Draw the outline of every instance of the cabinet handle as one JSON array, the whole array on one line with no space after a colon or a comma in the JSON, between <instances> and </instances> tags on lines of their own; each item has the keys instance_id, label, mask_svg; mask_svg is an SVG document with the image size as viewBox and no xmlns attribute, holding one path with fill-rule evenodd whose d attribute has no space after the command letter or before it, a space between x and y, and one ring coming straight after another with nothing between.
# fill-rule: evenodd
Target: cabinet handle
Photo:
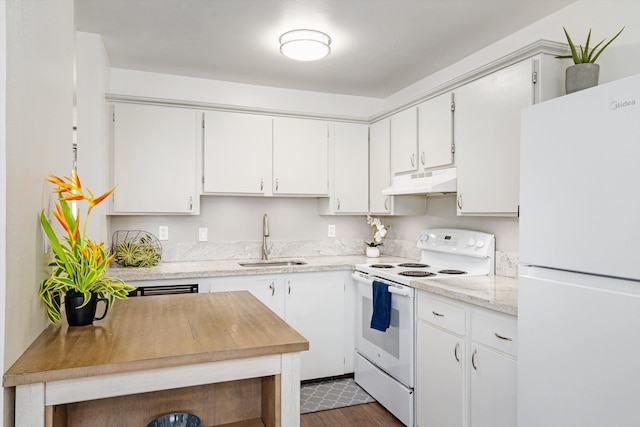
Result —
<instances>
[{"instance_id":1,"label":"cabinet handle","mask_svg":"<svg viewBox=\"0 0 640 427\"><path fill-rule=\"evenodd\" d=\"M471 360L472 364L474 370L477 370L477 366L475 362L475 357L477 353L477 349L474 349Z\"/></svg>"},{"instance_id":2,"label":"cabinet handle","mask_svg":"<svg viewBox=\"0 0 640 427\"><path fill-rule=\"evenodd\" d=\"M270 285L269 286L270 291L271 289L272 295L273 297L275 293L275 287L273 282L272 281Z\"/></svg>"},{"instance_id":3,"label":"cabinet handle","mask_svg":"<svg viewBox=\"0 0 640 427\"><path fill-rule=\"evenodd\" d=\"M415 167L415 154L412 154L411 157L411 166L414 167Z\"/></svg>"},{"instance_id":4,"label":"cabinet handle","mask_svg":"<svg viewBox=\"0 0 640 427\"><path fill-rule=\"evenodd\" d=\"M435 311L432 311L433 315L440 317L444 317L444 314L439 313Z\"/></svg>"},{"instance_id":5,"label":"cabinet handle","mask_svg":"<svg viewBox=\"0 0 640 427\"><path fill-rule=\"evenodd\" d=\"M290 296L291 292L291 288L290 281L287 281L288 287L288 293Z\"/></svg>"},{"instance_id":6,"label":"cabinet handle","mask_svg":"<svg viewBox=\"0 0 640 427\"><path fill-rule=\"evenodd\" d=\"M457 200L457 204L458 208L462 209L463 204L462 203L462 195L460 194L458 194Z\"/></svg>"},{"instance_id":7,"label":"cabinet handle","mask_svg":"<svg viewBox=\"0 0 640 427\"><path fill-rule=\"evenodd\" d=\"M277 177L276 179L276 183L275 190L278 191L279 186L279 182Z\"/></svg>"},{"instance_id":8,"label":"cabinet handle","mask_svg":"<svg viewBox=\"0 0 640 427\"><path fill-rule=\"evenodd\" d=\"M389 210L388 203L389 199L390 198L386 197L384 203L384 210L387 211Z\"/></svg>"},{"instance_id":9,"label":"cabinet handle","mask_svg":"<svg viewBox=\"0 0 640 427\"><path fill-rule=\"evenodd\" d=\"M420 158L422 166L425 166L425 153L424 150L421 154L421 158Z\"/></svg>"},{"instance_id":10,"label":"cabinet handle","mask_svg":"<svg viewBox=\"0 0 640 427\"><path fill-rule=\"evenodd\" d=\"M263 191L264 185L263 178L261 178L260 181L260 191Z\"/></svg>"},{"instance_id":11,"label":"cabinet handle","mask_svg":"<svg viewBox=\"0 0 640 427\"><path fill-rule=\"evenodd\" d=\"M191 196L189 198L188 209L190 212L193 208L193 197Z\"/></svg>"},{"instance_id":12,"label":"cabinet handle","mask_svg":"<svg viewBox=\"0 0 640 427\"><path fill-rule=\"evenodd\" d=\"M337 210L340 210L340 202L339 198L335 199L337 200Z\"/></svg>"},{"instance_id":13,"label":"cabinet handle","mask_svg":"<svg viewBox=\"0 0 640 427\"><path fill-rule=\"evenodd\" d=\"M454 350L454 356L457 362L460 362L460 359L458 355L458 351L460 346L460 343L457 343Z\"/></svg>"},{"instance_id":14,"label":"cabinet handle","mask_svg":"<svg viewBox=\"0 0 640 427\"><path fill-rule=\"evenodd\" d=\"M497 333L494 333L494 335L498 338L502 340L508 341L512 341L512 338L503 336Z\"/></svg>"}]
</instances>

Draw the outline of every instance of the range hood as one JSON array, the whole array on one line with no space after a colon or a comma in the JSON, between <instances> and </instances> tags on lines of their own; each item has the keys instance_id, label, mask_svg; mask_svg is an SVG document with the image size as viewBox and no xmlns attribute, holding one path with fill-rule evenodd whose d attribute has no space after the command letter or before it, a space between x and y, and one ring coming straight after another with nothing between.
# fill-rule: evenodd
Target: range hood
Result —
<instances>
[{"instance_id":1,"label":"range hood","mask_svg":"<svg viewBox=\"0 0 640 427\"><path fill-rule=\"evenodd\" d=\"M391 186L382 191L382 195L414 195L438 193L451 193L457 191L457 172L455 167L445 169L404 175L394 177Z\"/></svg>"}]
</instances>

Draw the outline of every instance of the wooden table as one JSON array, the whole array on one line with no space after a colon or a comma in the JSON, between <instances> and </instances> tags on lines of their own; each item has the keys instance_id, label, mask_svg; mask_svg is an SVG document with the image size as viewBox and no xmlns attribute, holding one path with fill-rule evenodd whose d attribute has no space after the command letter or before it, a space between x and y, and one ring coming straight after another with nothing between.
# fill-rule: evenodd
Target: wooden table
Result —
<instances>
[{"instance_id":1,"label":"wooden table","mask_svg":"<svg viewBox=\"0 0 640 427\"><path fill-rule=\"evenodd\" d=\"M200 416L203 426L225 425L242 426L299 426L300 351L308 350L308 341L250 294L237 292L140 297L116 302L105 319L86 327L49 326L3 376L3 386L16 388L16 425L33 427L90 425L111 426L145 426L159 415L172 412L190 412Z\"/></svg>"}]
</instances>

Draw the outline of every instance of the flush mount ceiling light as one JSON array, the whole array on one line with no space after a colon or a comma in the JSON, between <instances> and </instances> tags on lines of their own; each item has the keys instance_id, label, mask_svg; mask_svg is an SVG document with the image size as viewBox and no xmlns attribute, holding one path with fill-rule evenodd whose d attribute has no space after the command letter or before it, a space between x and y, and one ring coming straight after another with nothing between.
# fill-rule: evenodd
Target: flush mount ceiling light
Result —
<instances>
[{"instance_id":1,"label":"flush mount ceiling light","mask_svg":"<svg viewBox=\"0 0 640 427\"><path fill-rule=\"evenodd\" d=\"M330 52L331 39L327 34L315 30L301 29L299 30L293 30L285 33L280 36L280 50L282 54L291 59L302 61L311 61L318 60L327 56Z\"/></svg>"}]
</instances>

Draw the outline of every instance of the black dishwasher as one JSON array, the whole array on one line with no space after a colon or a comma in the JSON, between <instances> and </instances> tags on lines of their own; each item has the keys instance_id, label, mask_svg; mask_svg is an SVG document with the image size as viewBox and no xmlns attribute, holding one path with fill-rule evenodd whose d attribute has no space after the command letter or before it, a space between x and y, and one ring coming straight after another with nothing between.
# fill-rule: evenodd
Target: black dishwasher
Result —
<instances>
[{"instance_id":1,"label":"black dishwasher","mask_svg":"<svg viewBox=\"0 0 640 427\"><path fill-rule=\"evenodd\" d=\"M161 295L188 294L186 293L198 293L198 284L181 284L179 285L168 285L146 286L139 286L133 291L128 294L129 297L139 297Z\"/></svg>"}]
</instances>

